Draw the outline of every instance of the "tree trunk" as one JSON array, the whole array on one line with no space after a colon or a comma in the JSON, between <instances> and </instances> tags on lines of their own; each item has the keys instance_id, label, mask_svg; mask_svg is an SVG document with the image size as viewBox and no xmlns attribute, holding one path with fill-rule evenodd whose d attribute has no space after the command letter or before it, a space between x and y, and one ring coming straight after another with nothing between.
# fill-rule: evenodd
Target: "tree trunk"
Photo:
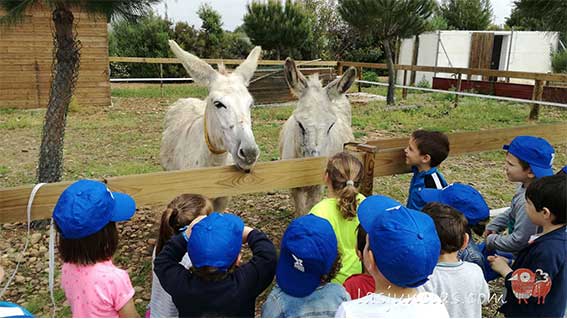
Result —
<instances>
[{"instance_id":1,"label":"tree trunk","mask_svg":"<svg viewBox=\"0 0 567 319\"><path fill-rule=\"evenodd\" d=\"M74 87L78 74L80 44L76 41L73 30L74 16L68 7L60 5L53 11L52 16L54 27L55 46L54 65L50 94L45 119L42 136L38 169L38 182L55 182L60 181L62 175L63 161L63 144L67 112L72 96Z\"/></svg>"},{"instance_id":2,"label":"tree trunk","mask_svg":"<svg viewBox=\"0 0 567 319\"><path fill-rule=\"evenodd\" d=\"M388 70L388 83L387 104L390 105L395 105L395 74L393 58L389 40L388 39L383 41L384 48L386 55L386 59Z\"/></svg>"}]
</instances>

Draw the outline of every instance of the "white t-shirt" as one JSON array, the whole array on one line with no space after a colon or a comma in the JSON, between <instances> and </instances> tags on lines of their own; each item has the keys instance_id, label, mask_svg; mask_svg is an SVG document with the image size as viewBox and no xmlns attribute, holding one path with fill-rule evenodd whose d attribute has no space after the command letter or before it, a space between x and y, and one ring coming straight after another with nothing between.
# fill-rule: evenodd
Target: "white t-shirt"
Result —
<instances>
[{"instance_id":1,"label":"white t-shirt","mask_svg":"<svg viewBox=\"0 0 567 319\"><path fill-rule=\"evenodd\" d=\"M389 297L383 294L376 294L374 293L362 298L342 303L336 313L335 318L399 318L403 319L416 318L449 318L447 311L441 300L437 295L427 292L420 292L416 295L409 298L395 298Z\"/></svg>"},{"instance_id":2,"label":"white t-shirt","mask_svg":"<svg viewBox=\"0 0 567 319\"><path fill-rule=\"evenodd\" d=\"M463 318L480 318L482 315L482 305L488 302L490 294L488 285L485 280L481 269L478 265L473 263L460 261L456 263L438 263L428 281L420 289L437 294L444 303L449 313L450 317Z\"/></svg>"}]
</instances>

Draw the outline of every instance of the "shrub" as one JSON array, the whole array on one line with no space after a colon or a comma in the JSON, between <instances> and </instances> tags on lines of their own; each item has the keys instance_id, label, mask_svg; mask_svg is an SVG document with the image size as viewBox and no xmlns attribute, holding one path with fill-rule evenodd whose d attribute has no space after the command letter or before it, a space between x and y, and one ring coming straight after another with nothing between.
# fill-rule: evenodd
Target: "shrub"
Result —
<instances>
[{"instance_id":1,"label":"shrub","mask_svg":"<svg viewBox=\"0 0 567 319\"><path fill-rule=\"evenodd\" d=\"M567 73L567 50L562 50L564 51L559 51L552 54L552 66L553 72L558 73Z\"/></svg>"}]
</instances>

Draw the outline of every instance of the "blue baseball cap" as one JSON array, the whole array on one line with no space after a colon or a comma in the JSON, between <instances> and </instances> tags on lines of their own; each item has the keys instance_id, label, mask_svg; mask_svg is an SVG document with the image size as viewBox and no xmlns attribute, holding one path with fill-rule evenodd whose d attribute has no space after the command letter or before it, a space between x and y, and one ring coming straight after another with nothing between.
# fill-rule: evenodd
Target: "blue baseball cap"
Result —
<instances>
[{"instance_id":1,"label":"blue baseball cap","mask_svg":"<svg viewBox=\"0 0 567 319\"><path fill-rule=\"evenodd\" d=\"M545 139L532 136L516 136L509 145L504 145L503 149L507 151L521 160L529 164L532 171L537 178L554 175L553 174L552 166L555 155L554 148Z\"/></svg>"},{"instance_id":2,"label":"blue baseball cap","mask_svg":"<svg viewBox=\"0 0 567 319\"><path fill-rule=\"evenodd\" d=\"M484 220L488 219L490 215L490 209L482 196L476 189L471 186L459 183L453 183L442 189L423 189L416 194L426 203L433 202L437 202L448 205L463 213L467 220L469 225L475 225Z\"/></svg>"},{"instance_id":3,"label":"blue baseball cap","mask_svg":"<svg viewBox=\"0 0 567 319\"><path fill-rule=\"evenodd\" d=\"M371 225L375 218L375 214L382 212L390 208L399 206L402 204L397 201L389 197L382 195L373 195L368 197L360 203L357 209L357 213L359 221L363 228L368 234L368 230L366 227Z\"/></svg>"},{"instance_id":4,"label":"blue baseball cap","mask_svg":"<svg viewBox=\"0 0 567 319\"><path fill-rule=\"evenodd\" d=\"M423 285L432 273L438 261L441 249L441 245L432 218L421 212L407 208L401 205L387 208L381 201L375 201L378 205L374 206L370 205L363 209L358 211L359 220L364 229L368 231L369 242L377 267L384 277L397 286L413 288ZM373 217L364 216L362 215L370 215Z\"/></svg>"},{"instance_id":5,"label":"blue baseball cap","mask_svg":"<svg viewBox=\"0 0 567 319\"><path fill-rule=\"evenodd\" d=\"M336 236L331 225L326 219L310 214L292 220L281 240L280 256L277 267L276 274L276 281L280 288L286 293L291 296L300 298L310 295L320 285L322 276L329 273L338 255L338 246Z\"/></svg>"},{"instance_id":6,"label":"blue baseball cap","mask_svg":"<svg viewBox=\"0 0 567 319\"><path fill-rule=\"evenodd\" d=\"M134 200L129 195L117 192L111 192L104 183L92 180L79 180L66 188L60 196L53 211L53 218L63 238L68 239L78 239L87 237L98 232L110 222L116 222L129 220L134 214L136 210L136 205Z\"/></svg>"},{"instance_id":7,"label":"blue baseball cap","mask_svg":"<svg viewBox=\"0 0 567 319\"><path fill-rule=\"evenodd\" d=\"M243 221L237 216L232 214L214 212L201 220L192 227L191 233L187 243L187 251L193 265L198 268L206 266L215 267L222 271L226 271L236 260L241 250L244 225Z\"/></svg>"}]
</instances>

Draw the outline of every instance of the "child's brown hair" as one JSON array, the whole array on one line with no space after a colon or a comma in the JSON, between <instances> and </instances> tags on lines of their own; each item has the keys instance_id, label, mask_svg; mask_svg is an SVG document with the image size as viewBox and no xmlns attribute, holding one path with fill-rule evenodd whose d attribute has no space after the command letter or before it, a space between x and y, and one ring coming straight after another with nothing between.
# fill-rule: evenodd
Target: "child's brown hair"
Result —
<instances>
[{"instance_id":1,"label":"child's brown hair","mask_svg":"<svg viewBox=\"0 0 567 319\"><path fill-rule=\"evenodd\" d=\"M432 218L441 243L441 253L452 253L461 249L465 241L465 235L467 232L467 225L468 225L466 217L462 213L450 206L435 202L427 203L421 210Z\"/></svg>"},{"instance_id":2,"label":"child's brown hair","mask_svg":"<svg viewBox=\"0 0 567 319\"><path fill-rule=\"evenodd\" d=\"M450 146L448 138L444 133L436 131L417 130L413 132L411 136L414 140L421 155L429 155L431 159L430 164L431 167L436 167L442 163L446 159L448 155L450 150Z\"/></svg>"},{"instance_id":3,"label":"child's brown hair","mask_svg":"<svg viewBox=\"0 0 567 319\"><path fill-rule=\"evenodd\" d=\"M58 248L59 254L63 262L81 265L93 265L99 262L110 260L116 251L118 246L119 235L115 222L108 222L102 229L95 233L86 237L77 239L66 239L62 236L56 223L55 226L59 234L58 239Z\"/></svg>"},{"instance_id":4,"label":"child's brown hair","mask_svg":"<svg viewBox=\"0 0 567 319\"><path fill-rule=\"evenodd\" d=\"M345 152L340 152L329 159L326 170L333 189L339 200L339 209L345 219L349 219L355 217L358 204L356 197L358 193L358 188L363 176L363 165L357 158L350 154Z\"/></svg>"},{"instance_id":5,"label":"child's brown hair","mask_svg":"<svg viewBox=\"0 0 567 319\"><path fill-rule=\"evenodd\" d=\"M172 200L168 205L164 212L162 213L158 239L156 245L156 256L157 256L167 241L175 234L179 233L180 229L188 225L196 218L201 215L209 215L213 210L212 202L206 197L198 194L181 194Z\"/></svg>"}]
</instances>

